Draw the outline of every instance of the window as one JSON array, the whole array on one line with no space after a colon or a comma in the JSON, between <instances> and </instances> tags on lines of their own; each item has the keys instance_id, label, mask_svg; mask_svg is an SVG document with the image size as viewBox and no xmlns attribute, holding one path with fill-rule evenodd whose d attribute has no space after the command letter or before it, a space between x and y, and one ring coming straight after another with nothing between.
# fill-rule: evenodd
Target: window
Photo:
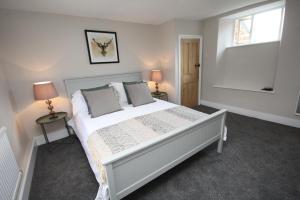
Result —
<instances>
[{"instance_id":1,"label":"window","mask_svg":"<svg viewBox=\"0 0 300 200\"><path fill-rule=\"evenodd\" d=\"M283 20L283 16L284 8L280 7L275 9L246 16L235 19L234 32L234 42L233 40L234 45L242 45L247 44L267 42L280 40Z\"/></svg>"}]
</instances>

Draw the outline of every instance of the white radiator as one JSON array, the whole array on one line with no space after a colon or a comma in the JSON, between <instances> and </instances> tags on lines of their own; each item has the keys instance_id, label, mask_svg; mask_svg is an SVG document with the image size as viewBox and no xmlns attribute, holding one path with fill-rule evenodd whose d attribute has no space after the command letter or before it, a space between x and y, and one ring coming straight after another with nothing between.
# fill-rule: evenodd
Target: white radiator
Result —
<instances>
[{"instance_id":1,"label":"white radiator","mask_svg":"<svg viewBox=\"0 0 300 200\"><path fill-rule=\"evenodd\" d=\"M17 198L18 191L21 180L22 174L18 166L7 136L5 127L1 127L3 128L0 128L0 200L13 200Z\"/></svg>"}]
</instances>

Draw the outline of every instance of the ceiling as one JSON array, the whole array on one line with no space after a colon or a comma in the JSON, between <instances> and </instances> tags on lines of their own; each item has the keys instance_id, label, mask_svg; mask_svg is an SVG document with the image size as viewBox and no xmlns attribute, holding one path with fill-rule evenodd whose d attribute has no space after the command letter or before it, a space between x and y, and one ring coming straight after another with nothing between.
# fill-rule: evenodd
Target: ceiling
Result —
<instances>
[{"instance_id":1,"label":"ceiling","mask_svg":"<svg viewBox=\"0 0 300 200\"><path fill-rule=\"evenodd\" d=\"M160 24L171 19L177 18L190 19L201 19L209 17L242 7L256 3L261 2L266 0L0 0L0 9L6 9L17 10L32 11L61 14L75 16L76 16L111 19L116 20L150 24Z\"/></svg>"}]
</instances>

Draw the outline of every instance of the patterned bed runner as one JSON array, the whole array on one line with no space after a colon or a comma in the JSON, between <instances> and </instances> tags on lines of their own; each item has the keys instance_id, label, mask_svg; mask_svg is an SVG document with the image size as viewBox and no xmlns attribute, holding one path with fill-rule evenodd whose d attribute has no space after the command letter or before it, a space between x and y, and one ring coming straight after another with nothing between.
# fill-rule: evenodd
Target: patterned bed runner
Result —
<instances>
[{"instance_id":1,"label":"patterned bed runner","mask_svg":"<svg viewBox=\"0 0 300 200\"><path fill-rule=\"evenodd\" d=\"M100 179L102 183L106 183L106 173L105 169L102 164L102 160L112 155L120 152L135 146L144 142L148 141L175 130L189 125L196 121L205 116L205 114L188 108L183 106L178 106L176 107L156 112L131 119L100 129L91 134L88 139L88 146L92 156L98 168L101 175Z\"/></svg>"}]
</instances>

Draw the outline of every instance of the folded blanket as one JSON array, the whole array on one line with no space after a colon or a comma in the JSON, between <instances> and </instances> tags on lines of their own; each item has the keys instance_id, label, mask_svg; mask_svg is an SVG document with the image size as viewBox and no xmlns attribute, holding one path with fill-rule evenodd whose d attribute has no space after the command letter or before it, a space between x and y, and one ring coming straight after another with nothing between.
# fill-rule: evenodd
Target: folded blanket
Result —
<instances>
[{"instance_id":1,"label":"folded blanket","mask_svg":"<svg viewBox=\"0 0 300 200\"><path fill-rule=\"evenodd\" d=\"M117 124L102 128L96 131L89 136L88 141L88 147L95 163L98 168L101 175L100 177L102 185L107 183L107 181L105 168L102 164L102 160L112 155L133 147L144 142L148 141L175 130L181 128L188 126L206 115L202 113L188 108L183 106L179 106L164 110L141 116L121 122Z\"/></svg>"}]
</instances>

